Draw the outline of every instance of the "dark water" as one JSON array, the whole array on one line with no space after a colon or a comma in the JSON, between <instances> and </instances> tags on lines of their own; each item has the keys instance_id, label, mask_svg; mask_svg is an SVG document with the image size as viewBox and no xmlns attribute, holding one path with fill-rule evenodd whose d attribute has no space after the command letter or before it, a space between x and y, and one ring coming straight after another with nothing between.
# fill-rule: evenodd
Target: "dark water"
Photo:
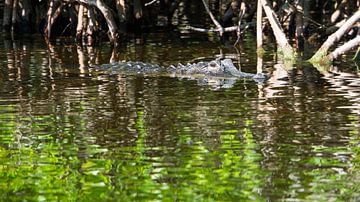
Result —
<instances>
[{"instance_id":1,"label":"dark water","mask_svg":"<svg viewBox=\"0 0 360 202\"><path fill-rule=\"evenodd\" d=\"M321 74L304 63L286 71L276 60L270 47L263 64L264 71L272 76L264 85L250 80L237 80L231 87L223 88L216 85L200 85L196 80L180 79L163 76L110 75L93 71L89 66L123 60L141 61L165 65L207 60L217 57L233 58L242 69L249 72L256 72L256 56L253 39L246 39L239 49L225 48L203 36L192 38L156 33L147 38L145 45L140 45L141 40L135 40L115 50L108 45L92 48L82 48L64 43L47 48L39 37L27 37L14 41L4 39L0 43L0 201L229 201L360 201L360 137L359 133L360 97L360 78L353 63L344 63L332 68L330 73Z\"/></svg>"}]
</instances>

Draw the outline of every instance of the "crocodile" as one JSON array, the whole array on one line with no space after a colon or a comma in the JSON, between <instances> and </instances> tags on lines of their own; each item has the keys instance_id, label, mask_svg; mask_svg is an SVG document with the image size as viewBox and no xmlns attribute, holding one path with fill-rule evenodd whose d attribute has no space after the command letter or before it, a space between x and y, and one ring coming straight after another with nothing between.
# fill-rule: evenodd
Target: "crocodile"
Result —
<instances>
[{"instance_id":1,"label":"crocodile","mask_svg":"<svg viewBox=\"0 0 360 202\"><path fill-rule=\"evenodd\" d=\"M256 74L243 72L238 70L233 63L231 59L218 59L207 62L201 62L190 64L191 63L184 65L179 63L177 66L172 65L168 67L161 66L156 64L152 64L140 62L123 61L100 66L95 69L108 72L111 74L131 74L154 75L169 75L170 77L185 78L192 80L197 80L199 84L212 85L210 86L227 88L232 86L238 78L242 78L251 79L259 83L263 83L267 79L267 75L263 73L258 73Z\"/></svg>"}]
</instances>

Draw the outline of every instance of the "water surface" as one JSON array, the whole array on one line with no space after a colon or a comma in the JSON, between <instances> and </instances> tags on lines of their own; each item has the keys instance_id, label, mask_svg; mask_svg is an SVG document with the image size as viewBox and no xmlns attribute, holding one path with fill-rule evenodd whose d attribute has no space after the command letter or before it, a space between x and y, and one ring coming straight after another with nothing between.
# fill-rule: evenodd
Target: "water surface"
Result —
<instances>
[{"instance_id":1,"label":"water surface","mask_svg":"<svg viewBox=\"0 0 360 202\"><path fill-rule=\"evenodd\" d=\"M285 70L282 65L277 63L270 46L264 60L263 69L272 77L264 84L248 80L239 79L231 87L223 88L216 85L201 85L194 80L157 76L116 74L112 75L93 71L92 66L123 60L148 62L163 65L201 61L221 57L232 58L244 71L256 73L256 56L254 41L251 37L246 39L238 49L224 47L202 35L194 38L182 37L167 33L156 33L147 37L144 45L138 38L116 49L104 43L101 47L78 47L70 43L59 43L49 47L45 45L40 37L26 37L14 41L7 39L0 42L0 199L6 201L55 201L93 201L97 200L124 201L242 201L246 200L267 201L360 201L360 151L359 147L360 79L355 64L343 63L332 68L330 73L319 72L307 64L297 65L291 70Z\"/></svg>"}]
</instances>

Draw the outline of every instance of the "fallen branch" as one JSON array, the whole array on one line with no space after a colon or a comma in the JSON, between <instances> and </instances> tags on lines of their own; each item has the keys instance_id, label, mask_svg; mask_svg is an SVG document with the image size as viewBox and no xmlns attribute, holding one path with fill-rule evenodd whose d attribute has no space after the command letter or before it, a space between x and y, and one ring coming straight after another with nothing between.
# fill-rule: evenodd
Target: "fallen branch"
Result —
<instances>
[{"instance_id":1,"label":"fallen branch","mask_svg":"<svg viewBox=\"0 0 360 202\"><path fill-rule=\"evenodd\" d=\"M332 46L341 39L341 38L348 30L352 28L353 24L355 24L360 18L360 10L359 10L351 17L334 33L327 38L327 39L319 49L313 56L310 60L312 63L316 63L319 62L327 55L328 51L330 48Z\"/></svg>"},{"instance_id":2,"label":"fallen branch","mask_svg":"<svg viewBox=\"0 0 360 202\"><path fill-rule=\"evenodd\" d=\"M347 42L341 46L336 49L327 56L327 58L331 61L332 61L339 57L339 56L352 49L359 46L360 44L360 35L357 35L355 38Z\"/></svg>"},{"instance_id":3,"label":"fallen branch","mask_svg":"<svg viewBox=\"0 0 360 202\"><path fill-rule=\"evenodd\" d=\"M269 21L274 34L278 45L279 45L281 51L286 59L290 59L294 58L294 54L295 54L287 39L285 34L282 29L278 20L277 16L271 7L271 5L269 1L267 0L260 0L263 8L267 17Z\"/></svg>"}]
</instances>

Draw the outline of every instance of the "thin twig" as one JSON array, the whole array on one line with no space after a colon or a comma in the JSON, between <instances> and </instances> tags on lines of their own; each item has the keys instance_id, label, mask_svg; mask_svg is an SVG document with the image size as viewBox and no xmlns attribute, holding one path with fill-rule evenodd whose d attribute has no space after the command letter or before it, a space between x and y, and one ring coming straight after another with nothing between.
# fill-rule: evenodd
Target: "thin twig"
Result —
<instances>
[{"instance_id":1,"label":"thin twig","mask_svg":"<svg viewBox=\"0 0 360 202\"><path fill-rule=\"evenodd\" d=\"M222 30L218 28L210 28L210 29L194 27L190 26L186 26L186 28L184 29L191 30L201 32L211 33L214 32L219 32ZM222 29L223 32L231 32L236 31L238 30L238 26L230 26L232 27L227 27ZM241 25L241 34L248 28L252 25L254 25L254 22L249 22L251 23L248 23Z\"/></svg>"},{"instance_id":2,"label":"thin twig","mask_svg":"<svg viewBox=\"0 0 360 202\"><path fill-rule=\"evenodd\" d=\"M73 23L70 23L72 22L68 23L66 27L65 27L60 35L61 36L63 36L68 27Z\"/></svg>"},{"instance_id":3,"label":"thin twig","mask_svg":"<svg viewBox=\"0 0 360 202\"><path fill-rule=\"evenodd\" d=\"M221 29L217 28L209 28L211 29L200 28L189 26L187 26L186 29L187 29L200 32L205 32L209 33L214 32L229 32L236 31L238 28L238 26L234 26Z\"/></svg>"},{"instance_id":4,"label":"thin twig","mask_svg":"<svg viewBox=\"0 0 360 202\"><path fill-rule=\"evenodd\" d=\"M224 29L218 21L217 21L212 13L209 8L205 1L206 0L202 0L204 6L208 14L215 25L219 31L220 36L222 36L224 31Z\"/></svg>"},{"instance_id":5,"label":"thin twig","mask_svg":"<svg viewBox=\"0 0 360 202\"><path fill-rule=\"evenodd\" d=\"M239 14L239 18L237 32L237 39L233 46L235 46L239 43L241 36L241 22L244 15L246 11L246 8L245 3L242 2L240 8Z\"/></svg>"},{"instance_id":6,"label":"thin twig","mask_svg":"<svg viewBox=\"0 0 360 202\"><path fill-rule=\"evenodd\" d=\"M151 2L145 3L145 7L149 6L157 2L157 0L152 0Z\"/></svg>"}]
</instances>

